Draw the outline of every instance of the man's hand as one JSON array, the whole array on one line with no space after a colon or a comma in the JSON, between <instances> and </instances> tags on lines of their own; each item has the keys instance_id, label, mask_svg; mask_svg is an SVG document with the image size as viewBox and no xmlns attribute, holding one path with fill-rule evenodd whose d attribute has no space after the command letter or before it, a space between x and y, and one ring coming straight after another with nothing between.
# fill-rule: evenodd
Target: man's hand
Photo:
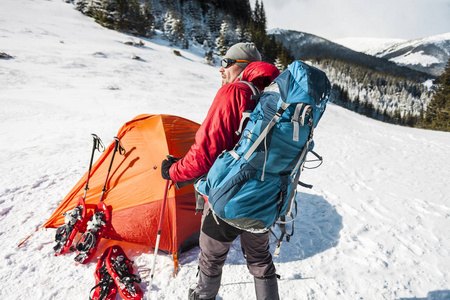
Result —
<instances>
[{"instance_id":1,"label":"man's hand","mask_svg":"<svg viewBox=\"0 0 450 300\"><path fill-rule=\"evenodd\" d=\"M171 155L169 155L168 154L167 159L163 160L161 164L161 172L162 178L163 178L167 180L171 180L169 172L171 166L177 161L181 159L182 158L176 158Z\"/></svg>"}]
</instances>

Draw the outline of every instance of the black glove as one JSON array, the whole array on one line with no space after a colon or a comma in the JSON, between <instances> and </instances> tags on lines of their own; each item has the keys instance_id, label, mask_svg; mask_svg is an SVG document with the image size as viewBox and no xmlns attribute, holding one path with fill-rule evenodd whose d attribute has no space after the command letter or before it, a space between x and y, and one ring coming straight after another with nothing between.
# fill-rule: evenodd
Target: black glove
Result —
<instances>
[{"instance_id":1,"label":"black glove","mask_svg":"<svg viewBox=\"0 0 450 300\"><path fill-rule=\"evenodd\" d=\"M181 159L180 158L176 158L168 154L167 159L163 160L161 164L161 177L167 180L171 180L169 173L169 170L172 165L173 164L177 161Z\"/></svg>"}]
</instances>

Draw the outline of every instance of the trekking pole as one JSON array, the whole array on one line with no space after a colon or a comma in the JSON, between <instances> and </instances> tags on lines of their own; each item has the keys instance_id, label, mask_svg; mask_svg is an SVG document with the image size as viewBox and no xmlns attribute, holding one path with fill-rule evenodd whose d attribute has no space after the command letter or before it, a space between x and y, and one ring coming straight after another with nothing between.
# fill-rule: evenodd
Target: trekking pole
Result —
<instances>
[{"instance_id":1,"label":"trekking pole","mask_svg":"<svg viewBox=\"0 0 450 300\"><path fill-rule=\"evenodd\" d=\"M150 292L152 287L152 283L155 271L155 267L158 249L161 235L163 219L166 204L167 200L168 191L170 186L170 180L166 180L165 191L163 201L161 208L160 218L158 227L156 243L154 253L153 261L151 271L149 287L149 294Z\"/></svg>"},{"instance_id":2,"label":"trekking pole","mask_svg":"<svg viewBox=\"0 0 450 300\"><path fill-rule=\"evenodd\" d=\"M103 201L104 193L106 192L106 188L110 173L113 163L116 152L119 151L119 155L120 153L122 155L126 153L125 149L123 147L120 142L120 139L114 136L115 144L112 157L111 160L108 170L104 185L102 191L99 203Z\"/></svg>"},{"instance_id":3,"label":"trekking pole","mask_svg":"<svg viewBox=\"0 0 450 300\"><path fill-rule=\"evenodd\" d=\"M103 143L99 137L95 134L91 134L93 138L93 146L90 161L89 168L88 172L87 177L83 199L86 199L87 192L89 188L88 187L90 177L93 161L95 150L98 150L99 152L103 152L105 151L105 147Z\"/></svg>"}]
</instances>

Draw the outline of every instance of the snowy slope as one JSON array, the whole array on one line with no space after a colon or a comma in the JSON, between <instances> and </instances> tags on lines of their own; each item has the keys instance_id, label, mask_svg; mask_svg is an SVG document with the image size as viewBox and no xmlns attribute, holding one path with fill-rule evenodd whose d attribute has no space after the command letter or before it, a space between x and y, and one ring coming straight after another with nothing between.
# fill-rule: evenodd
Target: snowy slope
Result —
<instances>
[{"instance_id":1,"label":"snowy slope","mask_svg":"<svg viewBox=\"0 0 450 300\"><path fill-rule=\"evenodd\" d=\"M180 115L201 123L220 84L219 69L204 64L201 48L181 49L182 57L175 56L167 43L159 38L144 41L145 47L126 46L124 42L138 39L103 28L62 1L2 0L0 4L0 51L12 55L14 59L0 60L0 133L3 141L0 145L0 243L0 299L88 299L89 291L94 284L95 263L75 267L72 254L55 257L52 250L54 230L39 230L19 249L18 244L47 220L60 201L86 171L91 144L91 133L97 134L108 144L122 124L140 113L164 113ZM305 171L302 180L315 186L312 190L299 190L299 214L295 226L295 234L290 243L284 243L280 257L274 260L281 278L279 282L281 299L433 299L450 299L450 216L448 179L450 175L450 134L400 127L377 122L330 104L315 134L316 149L326 161L318 170ZM158 259L156 274L148 299L185 299L189 285L195 282L199 249L195 248L180 256L181 267L179 276L172 278L172 259L161 254ZM253 299L253 284L236 240L229 254L218 299ZM136 247L129 253L144 278L152 260L152 252L147 247ZM140 286L148 292L148 277ZM100 250L114 242L102 241ZM137 54L141 60L131 59Z\"/></svg>"}]
</instances>

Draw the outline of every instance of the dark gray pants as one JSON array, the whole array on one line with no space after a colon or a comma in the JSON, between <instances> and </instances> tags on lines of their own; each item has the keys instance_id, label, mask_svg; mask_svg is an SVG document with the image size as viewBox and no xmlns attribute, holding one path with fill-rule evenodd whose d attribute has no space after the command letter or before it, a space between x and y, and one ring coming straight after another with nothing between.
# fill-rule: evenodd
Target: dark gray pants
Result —
<instances>
[{"instance_id":1,"label":"dark gray pants","mask_svg":"<svg viewBox=\"0 0 450 300\"><path fill-rule=\"evenodd\" d=\"M278 289L276 281L275 267L273 263L269 247L269 233L252 233L240 230L226 223L218 218L214 218L210 210L205 209L202 221L202 229L200 233L200 246L201 250L199 258L199 265L200 271L199 282L195 291L203 299L214 298L219 289L222 271L230 246L235 239L240 236L243 253L246 260L249 271L255 278L256 295L261 294L261 290L268 290L262 294L272 293L271 299L278 299ZM266 299L265 296L261 297L257 299Z\"/></svg>"}]
</instances>

